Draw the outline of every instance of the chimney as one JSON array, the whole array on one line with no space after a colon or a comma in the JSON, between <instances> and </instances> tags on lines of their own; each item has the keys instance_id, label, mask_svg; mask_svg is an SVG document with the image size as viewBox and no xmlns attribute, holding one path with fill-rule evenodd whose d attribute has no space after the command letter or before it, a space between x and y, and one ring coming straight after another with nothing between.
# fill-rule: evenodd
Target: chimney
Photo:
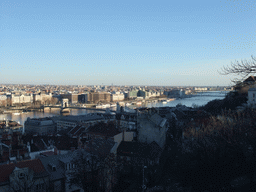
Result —
<instances>
[{"instance_id":1,"label":"chimney","mask_svg":"<svg viewBox=\"0 0 256 192\"><path fill-rule=\"evenodd\" d=\"M17 159L21 158L19 156L19 148L17 151Z\"/></svg>"},{"instance_id":2,"label":"chimney","mask_svg":"<svg viewBox=\"0 0 256 192\"><path fill-rule=\"evenodd\" d=\"M9 160L11 157L11 144L9 147Z\"/></svg>"},{"instance_id":3,"label":"chimney","mask_svg":"<svg viewBox=\"0 0 256 192\"><path fill-rule=\"evenodd\" d=\"M27 142L28 153L32 152L31 151L31 147L29 142Z\"/></svg>"},{"instance_id":4,"label":"chimney","mask_svg":"<svg viewBox=\"0 0 256 192\"><path fill-rule=\"evenodd\" d=\"M0 143L0 149L1 157L3 154L2 143L1 145Z\"/></svg>"},{"instance_id":5,"label":"chimney","mask_svg":"<svg viewBox=\"0 0 256 192\"><path fill-rule=\"evenodd\" d=\"M123 129L122 136L122 141L124 141L124 131Z\"/></svg>"}]
</instances>

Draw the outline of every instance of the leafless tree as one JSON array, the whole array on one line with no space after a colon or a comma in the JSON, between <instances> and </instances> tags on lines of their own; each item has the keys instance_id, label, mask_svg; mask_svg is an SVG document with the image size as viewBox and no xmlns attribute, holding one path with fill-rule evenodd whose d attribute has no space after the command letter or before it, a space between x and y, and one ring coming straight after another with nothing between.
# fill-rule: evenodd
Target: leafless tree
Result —
<instances>
[{"instance_id":1,"label":"leafless tree","mask_svg":"<svg viewBox=\"0 0 256 192\"><path fill-rule=\"evenodd\" d=\"M49 103L54 105L58 103L58 99L53 97L52 97Z\"/></svg>"},{"instance_id":2,"label":"leafless tree","mask_svg":"<svg viewBox=\"0 0 256 192\"><path fill-rule=\"evenodd\" d=\"M25 175L24 178L14 177L11 180L10 187L10 191L17 192L17 191L22 192L43 191L42 190L46 192L50 192L51 190L49 184L49 182L47 178L39 178L37 179L33 178L33 174L28 174L30 175Z\"/></svg>"},{"instance_id":3,"label":"leafless tree","mask_svg":"<svg viewBox=\"0 0 256 192\"><path fill-rule=\"evenodd\" d=\"M69 185L70 187L74 185L81 187L84 191L97 191L97 183L98 171L102 161L99 157L92 155L82 150L78 151L77 150L77 155L72 161L73 166L74 164L73 170L69 171L68 175L68 179Z\"/></svg>"},{"instance_id":4,"label":"leafless tree","mask_svg":"<svg viewBox=\"0 0 256 192\"><path fill-rule=\"evenodd\" d=\"M234 74L242 77L242 79L245 79L248 75L256 73L256 58L252 56L251 55L251 60L244 60L232 62L230 66L224 66L221 73L220 71L219 73L223 75ZM235 80L234 82L236 82Z\"/></svg>"},{"instance_id":5,"label":"leafless tree","mask_svg":"<svg viewBox=\"0 0 256 192\"><path fill-rule=\"evenodd\" d=\"M232 175L236 177L246 175L250 180L250 187L253 187L253 180L256 170L255 166L256 158L256 131L255 127L256 123L256 115L255 111L250 109L240 112L227 112L218 117L212 117L208 125L201 129L196 131L192 126L186 132L185 136L193 138L195 145L190 145L196 151L194 151L198 156L197 161L201 171L205 172L210 167L215 167L215 171L208 175L222 174L223 181L228 182L235 178L228 176ZM201 181L195 180L196 183L198 187ZM205 167L201 166L205 163ZM229 175L225 174L229 172ZM211 181L205 181L206 183Z\"/></svg>"},{"instance_id":6,"label":"leafless tree","mask_svg":"<svg viewBox=\"0 0 256 192\"><path fill-rule=\"evenodd\" d=\"M1 102L0 100L0 106L6 107L7 105L7 101L6 100L2 100Z\"/></svg>"}]
</instances>

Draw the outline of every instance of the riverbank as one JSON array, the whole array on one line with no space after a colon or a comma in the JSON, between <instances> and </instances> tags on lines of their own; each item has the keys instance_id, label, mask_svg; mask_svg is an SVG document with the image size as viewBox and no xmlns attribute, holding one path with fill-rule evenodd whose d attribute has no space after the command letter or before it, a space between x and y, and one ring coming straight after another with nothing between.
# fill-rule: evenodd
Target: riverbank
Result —
<instances>
[{"instance_id":1,"label":"riverbank","mask_svg":"<svg viewBox=\"0 0 256 192\"><path fill-rule=\"evenodd\" d=\"M157 98L152 98L148 101L152 101L150 102L144 103L144 105L131 105L127 107L131 108L131 109L139 107L174 107L178 104L180 104L184 105L188 107L192 107L196 105L199 106L205 105L210 101L217 99L224 99L225 95L220 92L218 93L215 92L212 96L207 95L207 94L195 97L193 97L178 99L168 102L164 105L161 101L160 103ZM19 121L22 125L26 121L28 117L33 118L39 118L55 116L60 116L60 108L53 108L50 110L41 111L22 112L18 115L19 114L15 115L13 113L7 114L0 114L0 120L5 118L10 120ZM99 111L90 110L86 110L86 108L82 109L71 109L70 114L71 115L82 115L90 113L101 112ZM136 100L130 100L126 101L121 101L125 103L137 102ZM157 102L151 102L155 100ZM115 110L115 107L111 109ZM94 104L89 104L92 105L96 105ZM125 106L124 103L123 106ZM1 107L0 110L2 110Z\"/></svg>"}]
</instances>

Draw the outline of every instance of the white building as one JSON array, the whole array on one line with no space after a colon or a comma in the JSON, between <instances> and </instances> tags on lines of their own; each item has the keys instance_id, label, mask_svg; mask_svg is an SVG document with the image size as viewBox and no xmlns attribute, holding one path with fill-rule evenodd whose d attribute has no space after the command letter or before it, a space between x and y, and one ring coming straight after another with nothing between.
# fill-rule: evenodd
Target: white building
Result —
<instances>
[{"instance_id":1,"label":"white building","mask_svg":"<svg viewBox=\"0 0 256 192\"><path fill-rule=\"evenodd\" d=\"M25 95L21 94L23 95L11 95L12 105L19 104L32 103L33 101L33 96L31 95Z\"/></svg>"},{"instance_id":2,"label":"white building","mask_svg":"<svg viewBox=\"0 0 256 192\"><path fill-rule=\"evenodd\" d=\"M149 93L149 97L156 97L161 95L160 92L155 91L157 92L152 91L150 92Z\"/></svg>"},{"instance_id":3,"label":"white building","mask_svg":"<svg viewBox=\"0 0 256 192\"><path fill-rule=\"evenodd\" d=\"M248 102L247 100L248 105L250 105L255 106L256 104L256 88L250 88L248 91Z\"/></svg>"},{"instance_id":4,"label":"white building","mask_svg":"<svg viewBox=\"0 0 256 192\"><path fill-rule=\"evenodd\" d=\"M209 89L206 87L195 87L194 90L197 91L207 91Z\"/></svg>"},{"instance_id":5,"label":"white building","mask_svg":"<svg viewBox=\"0 0 256 192\"><path fill-rule=\"evenodd\" d=\"M124 100L125 96L123 93L117 92L112 94L111 95L111 101L119 101Z\"/></svg>"},{"instance_id":6,"label":"white building","mask_svg":"<svg viewBox=\"0 0 256 192\"><path fill-rule=\"evenodd\" d=\"M50 93L48 94L34 94L32 100L34 102L38 101L43 102L47 101L48 99L50 101L52 98L52 94Z\"/></svg>"},{"instance_id":7,"label":"white building","mask_svg":"<svg viewBox=\"0 0 256 192\"><path fill-rule=\"evenodd\" d=\"M144 114L138 117L138 141L141 142L145 142L149 144L154 141L162 148L164 147L166 139L166 135L169 125L167 121L167 119L163 118L158 114L152 114L154 115L148 114Z\"/></svg>"},{"instance_id":8,"label":"white building","mask_svg":"<svg viewBox=\"0 0 256 192\"><path fill-rule=\"evenodd\" d=\"M83 123L84 126L87 127L95 124L99 122L103 122L107 123L110 120L114 120L112 119L105 118L103 114L97 114L91 113L86 115L70 116L65 116L64 118L57 120L57 132L61 130L65 130L69 128L73 128L79 124Z\"/></svg>"},{"instance_id":9,"label":"white building","mask_svg":"<svg viewBox=\"0 0 256 192\"><path fill-rule=\"evenodd\" d=\"M0 106L6 106L7 104L7 96L5 95L0 95Z\"/></svg>"}]
</instances>

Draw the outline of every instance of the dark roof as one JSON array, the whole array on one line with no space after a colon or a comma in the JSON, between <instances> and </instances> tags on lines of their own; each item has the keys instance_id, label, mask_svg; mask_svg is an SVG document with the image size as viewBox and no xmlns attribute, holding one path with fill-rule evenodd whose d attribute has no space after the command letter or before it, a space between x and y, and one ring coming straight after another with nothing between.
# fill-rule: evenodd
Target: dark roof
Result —
<instances>
[{"instance_id":1,"label":"dark roof","mask_svg":"<svg viewBox=\"0 0 256 192\"><path fill-rule=\"evenodd\" d=\"M121 132L117 130L115 124L111 123L99 123L89 127L87 132L94 133L96 134L99 133L108 137L113 137L113 136L118 134Z\"/></svg>"},{"instance_id":2,"label":"dark roof","mask_svg":"<svg viewBox=\"0 0 256 192\"><path fill-rule=\"evenodd\" d=\"M113 140L109 139L104 139L96 138L98 139L93 139L91 142L86 145L85 150L89 153L99 156L103 156L109 154L111 149L112 149L115 144L115 143Z\"/></svg>"},{"instance_id":3,"label":"dark roof","mask_svg":"<svg viewBox=\"0 0 256 192\"><path fill-rule=\"evenodd\" d=\"M178 120L182 119L186 119L187 118L186 114L182 111L176 108L173 112L176 116Z\"/></svg>"},{"instance_id":4,"label":"dark roof","mask_svg":"<svg viewBox=\"0 0 256 192\"><path fill-rule=\"evenodd\" d=\"M150 118L150 119L155 125L160 126L161 123L164 119L159 115L155 113L156 114L153 114Z\"/></svg>"},{"instance_id":5,"label":"dark roof","mask_svg":"<svg viewBox=\"0 0 256 192\"><path fill-rule=\"evenodd\" d=\"M64 167L61 166L59 159L64 157L62 156L64 155L52 155L54 156L45 157L41 157L40 159L43 165L46 170L50 175L50 180L58 180L65 177L65 172ZM55 166L56 170L57 171L52 170L52 167L51 169L50 165Z\"/></svg>"},{"instance_id":6,"label":"dark roof","mask_svg":"<svg viewBox=\"0 0 256 192\"><path fill-rule=\"evenodd\" d=\"M49 156L55 155L56 154L52 151L48 151L40 153L40 155L48 157Z\"/></svg>"},{"instance_id":7,"label":"dark roof","mask_svg":"<svg viewBox=\"0 0 256 192\"><path fill-rule=\"evenodd\" d=\"M97 120L102 120L106 119L102 116L104 115L100 115L95 113L91 113L86 115L81 115L73 116L71 115L63 117L59 119L58 120L58 121L62 121L77 122L83 122Z\"/></svg>"},{"instance_id":8,"label":"dark roof","mask_svg":"<svg viewBox=\"0 0 256 192\"><path fill-rule=\"evenodd\" d=\"M80 125L78 125L76 126L69 131L68 134L75 135L79 134L78 133L78 132L82 133L80 132L84 130L84 128Z\"/></svg>"},{"instance_id":9,"label":"dark roof","mask_svg":"<svg viewBox=\"0 0 256 192\"><path fill-rule=\"evenodd\" d=\"M117 154L121 156L127 156L140 157L149 158L151 159L157 157L161 152L162 151L160 147L156 142L152 142L151 144L142 143L138 142L122 141L118 147L117 150Z\"/></svg>"},{"instance_id":10,"label":"dark roof","mask_svg":"<svg viewBox=\"0 0 256 192\"><path fill-rule=\"evenodd\" d=\"M22 168L28 167L32 170L37 174L43 173L46 172L46 171L42 163L39 159L36 159L32 160L23 161L15 163L0 165L0 182L5 182L9 180L9 177L10 175L13 171L15 167Z\"/></svg>"},{"instance_id":11,"label":"dark roof","mask_svg":"<svg viewBox=\"0 0 256 192\"><path fill-rule=\"evenodd\" d=\"M159 157L162 151L162 148L154 141L149 144L150 150L151 158Z\"/></svg>"},{"instance_id":12,"label":"dark roof","mask_svg":"<svg viewBox=\"0 0 256 192\"><path fill-rule=\"evenodd\" d=\"M243 81L246 82L251 82L254 81L252 82L256 81L256 76L250 76L245 80Z\"/></svg>"}]
</instances>

